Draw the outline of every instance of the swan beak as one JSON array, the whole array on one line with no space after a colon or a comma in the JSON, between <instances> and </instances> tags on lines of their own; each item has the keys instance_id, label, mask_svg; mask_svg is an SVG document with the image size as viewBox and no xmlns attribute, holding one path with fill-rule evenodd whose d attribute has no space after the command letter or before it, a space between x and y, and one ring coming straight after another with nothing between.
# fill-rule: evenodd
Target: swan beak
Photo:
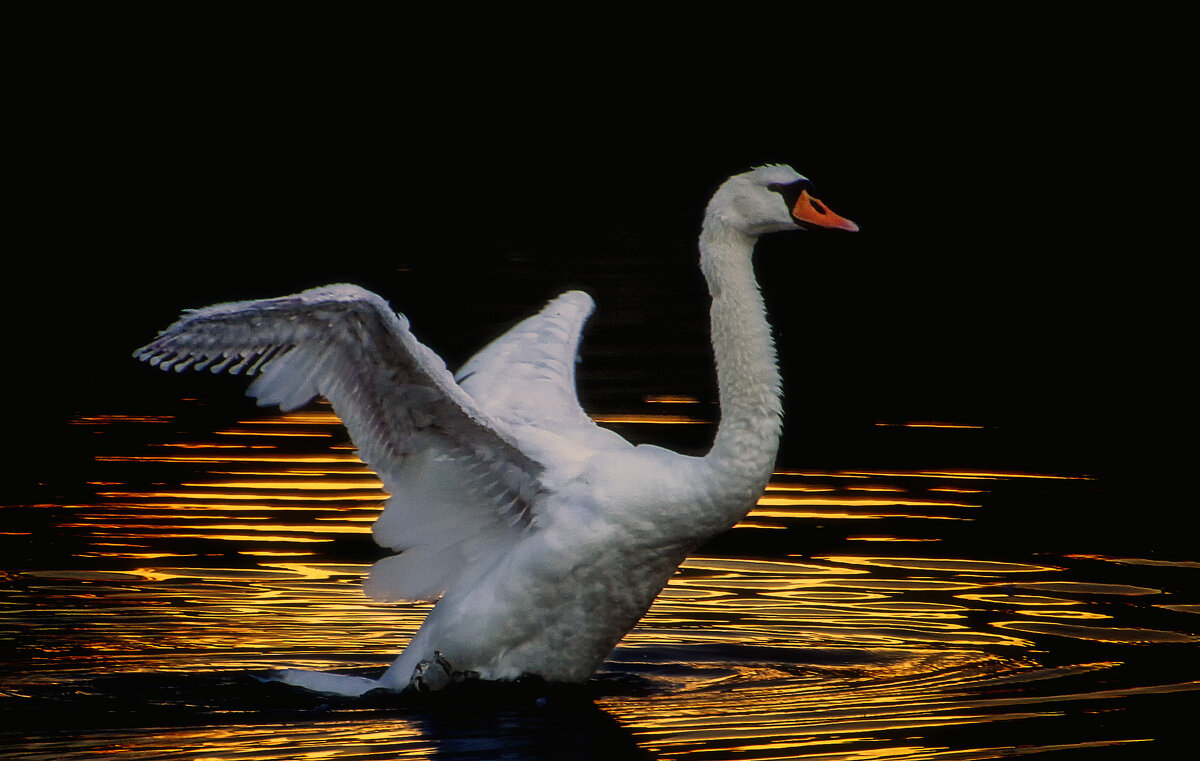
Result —
<instances>
[{"instance_id":1,"label":"swan beak","mask_svg":"<svg viewBox=\"0 0 1200 761\"><path fill-rule=\"evenodd\" d=\"M860 228L853 222L837 214L827 207L824 203L809 195L806 188L800 194L792 210L792 216L803 226L811 226L832 229L838 229L856 233Z\"/></svg>"}]
</instances>

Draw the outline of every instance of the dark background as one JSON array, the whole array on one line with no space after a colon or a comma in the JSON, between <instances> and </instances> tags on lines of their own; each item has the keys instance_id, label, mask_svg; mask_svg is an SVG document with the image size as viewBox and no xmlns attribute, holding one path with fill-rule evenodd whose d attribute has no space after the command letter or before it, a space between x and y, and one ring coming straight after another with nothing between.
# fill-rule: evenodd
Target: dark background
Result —
<instances>
[{"instance_id":1,"label":"dark background","mask_svg":"<svg viewBox=\"0 0 1200 761\"><path fill-rule=\"evenodd\" d=\"M614 357L633 333L649 346L679 346L678 357L647 351L649 365L682 372L684 391L712 399L703 284L695 267L695 239L704 203L723 177L765 162L787 162L815 181L825 202L863 228L858 235L801 234L764 241L757 256L787 379L790 448L804 430L813 462L866 445L859 433L878 422L936 421L980 424L1002 431L996 465L1094 473L1141 488L1159 484L1192 408L1174 393L1186 351L1180 246L1163 235L1179 223L1173 189L1162 181L1176 166L1177 113L1158 76L1170 68L1166 57L1133 64L1105 20L1067 18L1024 23L956 19L949 32L908 17L875 20L870 28L834 23L760 36L667 51L659 38L616 28L587 42L562 35L531 40L418 23L291 26L229 19L163 20L138 32L106 17L38 27L24 70L14 157L20 168L10 269L8 398L39 453L52 450L62 422L79 413L131 410L178 391L129 358L184 308L349 280L378 291L411 317L419 336L454 364L564 288L586 288L600 303L585 350L584 399L604 397L603 385L631 372ZM29 467L53 471L54 458L37 454Z\"/></svg>"}]
</instances>

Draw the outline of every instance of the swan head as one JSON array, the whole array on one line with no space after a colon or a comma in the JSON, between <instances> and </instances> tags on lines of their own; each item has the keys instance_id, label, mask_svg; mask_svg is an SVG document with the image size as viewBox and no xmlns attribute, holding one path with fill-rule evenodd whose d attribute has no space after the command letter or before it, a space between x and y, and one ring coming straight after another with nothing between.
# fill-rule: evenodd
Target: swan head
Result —
<instances>
[{"instance_id":1,"label":"swan head","mask_svg":"<svg viewBox=\"0 0 1200 761\"><path fill-rule=\"evenodd\" d=\"M815 197L812 183L788 165L768 165L728 178L714 194L706 213L718 219L725 225L753 237L777 231L820 228L855 231L859 229L855 223L835 213Z\"/></svg>"}]
</instances>

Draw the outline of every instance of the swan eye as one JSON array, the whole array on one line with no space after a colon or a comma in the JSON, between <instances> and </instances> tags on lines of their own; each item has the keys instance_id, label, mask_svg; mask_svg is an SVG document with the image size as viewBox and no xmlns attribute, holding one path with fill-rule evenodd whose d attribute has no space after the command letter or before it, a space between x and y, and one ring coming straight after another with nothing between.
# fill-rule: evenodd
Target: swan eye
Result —
<instances>
[{"instance_id":1,"label":"swan eye","mask_svg":"<svg viewBox=\"0 0 1200 761\"><path fill-rule=\"evenodd\" d=\"M786 204L788 209L793 209L799 199L802 192L808 190L810 197L815 195L815 188L811 181L805 179L790 183L773 183L767 186L767 189L780 194L783 198ZM820 213L825 213L822 208L815 208Z\"/></svg>"}]
</instances>

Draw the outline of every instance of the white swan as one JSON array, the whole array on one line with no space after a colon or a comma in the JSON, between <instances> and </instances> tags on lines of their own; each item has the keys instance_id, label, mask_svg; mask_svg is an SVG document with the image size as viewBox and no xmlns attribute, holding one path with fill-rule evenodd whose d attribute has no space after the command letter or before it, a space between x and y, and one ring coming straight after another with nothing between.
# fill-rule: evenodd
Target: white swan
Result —
<instances>
[{"instance_id":1,"label":"white swan","mask_svg":"<svg viewBox=\"0 0 1200 761\"><path fill-rule=\"evenodd\" d=\"M365 591L377 600L439 600L402 654L379 680L296 670L281 671L282 680L320 691L357 696L371 689L438 688L466 674L497 681L533 674L552 682L585 682L647 609L690 550L739 521L757 501L771 475L781 427L780 384L773 341L751 262L752 249L761 234L810 226L858 230L810 196L811 184L790 167L776 164L731 177L718 189L707 208L700 239L700 262L712 296L712 339L717 365L721 419L712 449L705 457L684 456L656 446L634 446L588 419L576 397L574 367L580 333L594 302L583 292L567 292L484 348L453 377L438 356L412 336L406 320L374 294L351 285L334 285L280 298L218 305L190 312L134 355L162 368L260 373L248 392L261 404L293 409L322 394L341 418L365 461L378 473L392 497L372 529L377 542L400 553L373 565Z\"/></svg>"}]
</instances>

